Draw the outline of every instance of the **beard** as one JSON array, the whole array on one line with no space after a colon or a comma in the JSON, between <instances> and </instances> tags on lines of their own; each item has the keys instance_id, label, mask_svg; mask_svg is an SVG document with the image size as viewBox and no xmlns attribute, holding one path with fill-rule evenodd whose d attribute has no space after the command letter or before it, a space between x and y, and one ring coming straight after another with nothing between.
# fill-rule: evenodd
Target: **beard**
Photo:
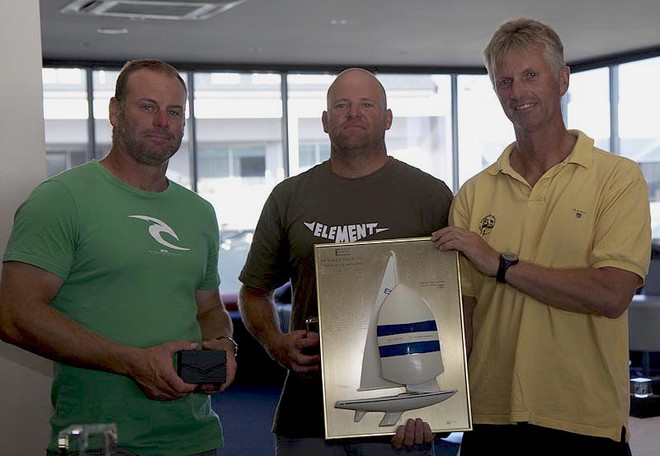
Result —
<instances>
[{"instance_id":1,"label":"beard","mask_svg":"<svg viewBox=\"0 0 660 456\"><path fill-rule=\"evenodd\" d=\"M329 132L330 140L333 152L338 155L347 157L361 155L369 155L372 150L379 148L384 144L384 134L374 134L374 132L366 131L360 133L345 131L340 127L334 131Z\"/></svg>"},{"instance_id":2,"label":"beard","mask_svg":"<svg viewBox=\"0 0 660 456\"><path fill-rule=\"evenodd\" d=\"M167 130L151 129L140 132L127 130L123 121L118 127L114 127L112 132L113 142L120 144L129 155L139 163L151 166L159 166L167 163L170 158L178 151L182 141L182 135L178 138L171 132ZM157 134L162 136L167 139L165 143L161 144L155 144L142 136L145 134Z\"/></svg>"}]
</instances>

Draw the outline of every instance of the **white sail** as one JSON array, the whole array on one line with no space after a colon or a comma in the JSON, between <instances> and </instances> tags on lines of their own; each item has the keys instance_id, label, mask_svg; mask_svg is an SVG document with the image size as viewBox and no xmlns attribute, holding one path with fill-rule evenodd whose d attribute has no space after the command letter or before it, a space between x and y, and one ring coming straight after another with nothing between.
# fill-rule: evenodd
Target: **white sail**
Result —
<instances>
[{"instance_id":1,"label":"white sail","mask_svg":"<svg viewBox=\"0 0 660 456\"><path fill-rule=\"evenodd\" d=\"M384 301L398 284L398 277L396 263L396 257L394 252L390 252L390 256L387 263L381 282L380 287L372 308L370 322L367 334L363 356L360 386L357 391L364 391L368 390L400 387L403 385L385 380L381 375L381 368L377 337L378 314Z\"/></svg>"},{"instance_id":2,"label":"white sail","mask_svg":"<svg viewBox=\"0 0 660 456\"><path fill-rule=\"evenodd\" d=\"M398 284L382 304L378 317L377 334L382 377L392 382L407 385L417 385L428 384L431 389L426 392L439 391L435 378L444 371L441 353L439 336L435 318L429 306L419 293L404 284Z\"/></svg>"},{"instance_id":3,"label":"white sail","mask_svg":"<svg viewBox=\"0 0 660 456\"><path fill-rule=\"evenodd\" d=\"M364 349L360 384L358 391L392 388L406 388L404 393L381 397L337 401L334 407L355 411L354 422L360 421L367 412L381 412L385 414L378 426L385 427L396 425L405 411L426 407L445 401L456 394L457 389L441 391L435 377L444 371L440 348L440 342L436 321L430 308L421 295L405 285L399 284L395 253L391 251L377 296L374 301Z\"/></svg>"}]
</instances>

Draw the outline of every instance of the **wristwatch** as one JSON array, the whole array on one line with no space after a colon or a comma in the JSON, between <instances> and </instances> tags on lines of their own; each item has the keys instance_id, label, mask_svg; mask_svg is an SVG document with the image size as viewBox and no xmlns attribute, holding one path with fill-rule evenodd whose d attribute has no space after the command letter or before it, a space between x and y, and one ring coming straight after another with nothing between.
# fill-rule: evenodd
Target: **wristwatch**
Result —
<instances>
[{"instance_id":1,"label":"wristwatch","mask_svg":"<svg viewBox=\"0 0 660 456\"><path fill-rule=\"evenodd\" d=\"M511 252L505 252L500 255L499 262L499 267L496 276L496 281L499 283L506 283L505 276L508 268L518 263L519 259L517 255Z\"/></svg>"},{"instance_id":2,"label":"wristwatch","mask_svg":"<svg viewBox=\"0 0 660 456\"><path fill-rule=\"evenodd\" d=\"M227 339L233 346L234 357L236 357L238 353L238 345L234 339L232 337L228 336L220 336L214 339L217 340Z\"/></svg>"}]
</instances>

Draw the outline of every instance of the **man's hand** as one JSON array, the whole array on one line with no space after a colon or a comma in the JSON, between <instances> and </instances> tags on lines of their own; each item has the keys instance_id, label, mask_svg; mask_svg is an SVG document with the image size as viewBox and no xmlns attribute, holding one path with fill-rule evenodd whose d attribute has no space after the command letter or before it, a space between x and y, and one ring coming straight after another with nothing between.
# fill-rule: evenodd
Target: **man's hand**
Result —
<instances>
[{"instance_id":1,"label":"man's hand","mask_svg":"<svg viewBox=\"0 0 660 456\"><path fill-rule=\"evenodd\" d=\"M243 322L248 330L262 345L270 357L285 368L300 376L312 376L320 371L319 337L318 333L299 330L286 333L282 332L276 306L273 300L273 291L254 288L243 285L239 293L239 307Z\"/></svg>"},{"instance_id":2,"label":"man's hand","mask_svg":"<svg viewBox=\"0 0 660 456\"><path fill-rule=\"evenodd\" d=\"M430 425L419 418L414 419L408 419L405 425L398 426L395 435L391 438L391 443L396 449L430 443L434 440L434 436L431 430Z\"/></svg>"},{"instance_id":3,"label":"man's hand","mask_svg":"<svg viewBox=\"0 0 660 456\"><path fill-rule=\"evenodd\" d=\"M184 382L175 372L173 360L175 353L181 350L192 350L197 348L197 344L184 341L173 341L145 349L137 349L128 361L128 374L138 385L147 397L153 400L174 400L182 398L194 391L196 386Z\"/></svg>"},{"instance_id":4,"label":"man's hand","mask_svg":"<svg viewBox=\"0 0 660 456\"><path fill-rule=\"evenodd\" d=\"M205 394L212 394L216 392L224 392L232 383L234 381L237 369L237 362L235 356L233 344L227 339L213 339L215 340L204 341L202 345L203 349L212 350L226 350L226 379L224 383L220 384L203 384L198 386L197 390Z\"/></svg>"},{"instance_id":5,"label":"man's hand","mask_svg":"<svg viewBox=\"0 0 660 456\"><path fill-rule=\"evenodd\" d=\"M458 227L451 226L439 230L432 233L431 239L438 250L443 251L454 250L458 251L472 263L476 269L484 275L494 277L499 267L499 253L487 244L478 234Z\"/></svg>"},{"instance_id":6,"label":"man's hand","mask_svg":"<svg viewBox=\"0 0 660 456\"><path fill-rule=\"evenodd\" d=\"M307 332L303 330L298 330L289 333L279 334L273 339L269 343L266 349L272 358L284 367L291 370L297 374L304 376L314 374L320 370L320 354L306 354L302 351L318 353L319 343L319 334L312 332Z\"/></svg>"}]
</instances>

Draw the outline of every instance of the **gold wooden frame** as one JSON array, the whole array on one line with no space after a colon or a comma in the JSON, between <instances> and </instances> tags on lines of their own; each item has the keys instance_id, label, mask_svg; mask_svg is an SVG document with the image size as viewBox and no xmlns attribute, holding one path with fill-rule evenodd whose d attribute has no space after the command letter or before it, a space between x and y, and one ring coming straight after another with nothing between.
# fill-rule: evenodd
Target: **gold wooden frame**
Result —
<instances>
[{"instance_id":1,"label":"gold wooden frame","mask_svg":"<svg viewBox=\"0 0 660 456\"><path fill-rule=\"evenodd\" d=\"M334 244L318 244L314 247L318 297L326 439L393 434L398 426L410 418L421 418L428 422L434 432L455 432L472 429L458 257L457 252L439 252L428 237Z\"/></svg>"}]
</instances>

